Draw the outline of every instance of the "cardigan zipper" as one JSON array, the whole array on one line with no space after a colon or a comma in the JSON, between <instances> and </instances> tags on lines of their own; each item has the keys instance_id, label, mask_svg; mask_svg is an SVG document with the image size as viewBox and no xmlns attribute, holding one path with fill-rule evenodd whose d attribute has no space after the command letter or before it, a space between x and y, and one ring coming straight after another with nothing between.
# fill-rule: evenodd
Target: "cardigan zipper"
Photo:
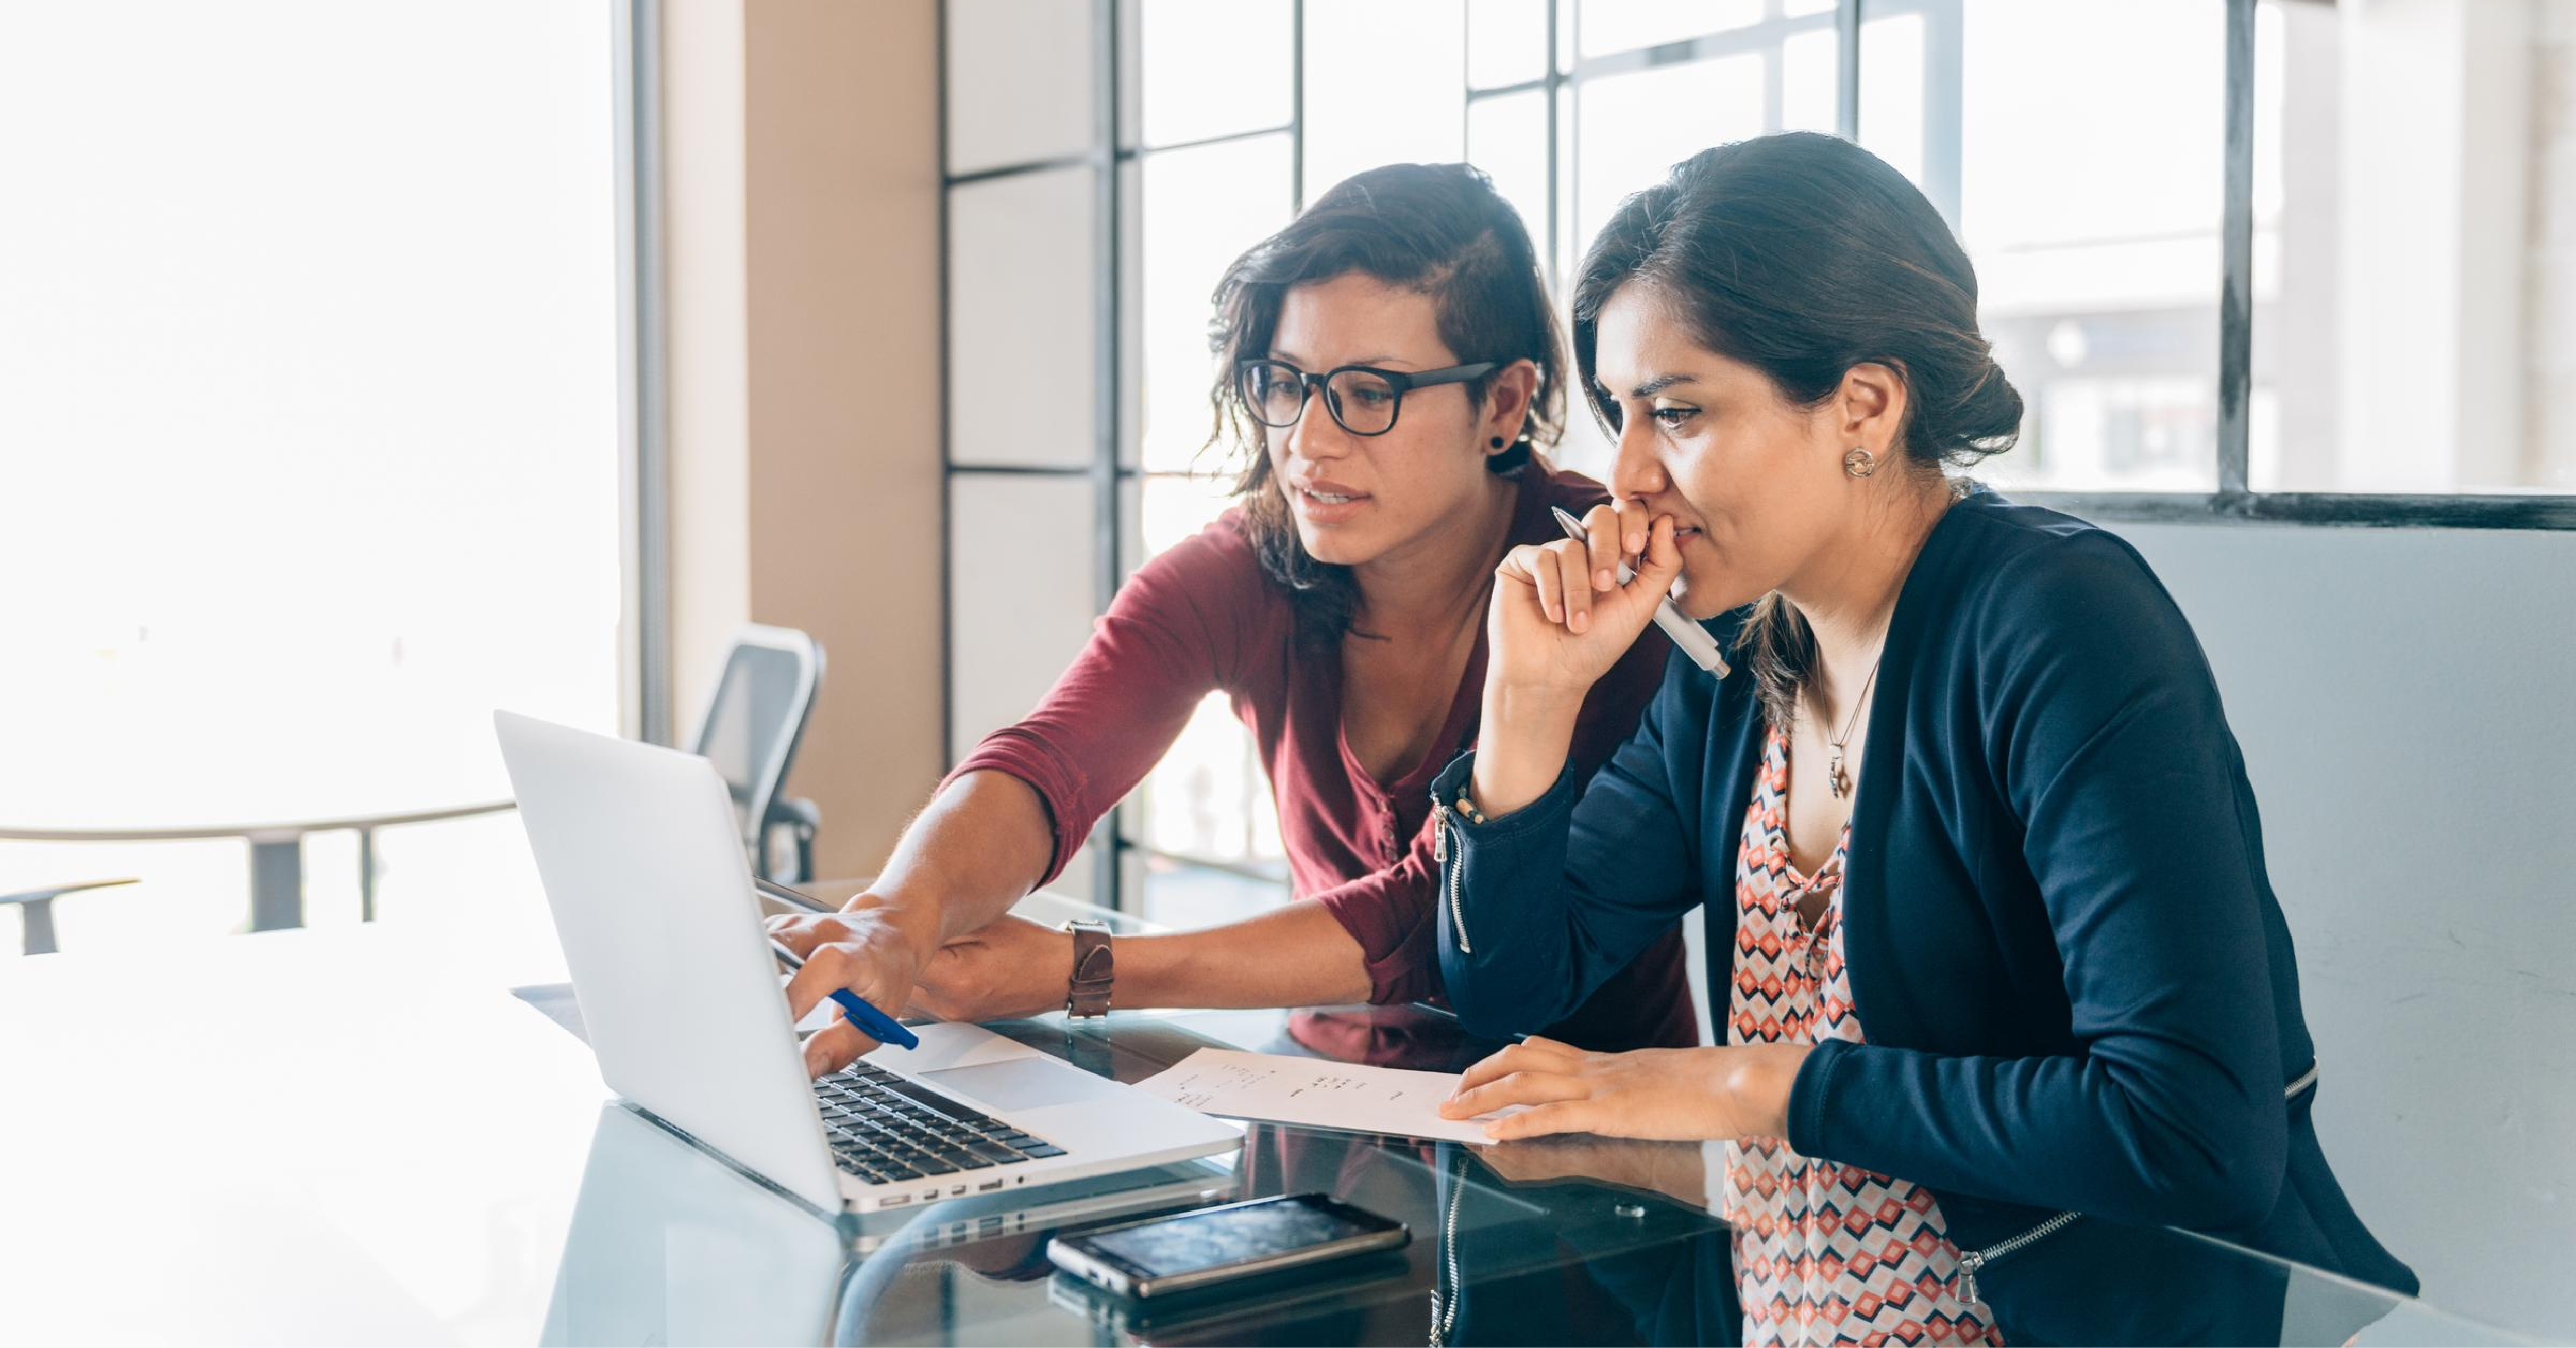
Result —
<instances>
[{"instance_id":1,"label":"cardigan zipper","mask_svg":"<svg viewBox=\"0 0 2576 1348\"><path fill-rule=\"evenodd\" d=\"M1955 1297L1963 1306L1982 1303L1976 1274L1987 1265L2054 1234L2082 1216L2079 1211L2067 1210L2058 1213L2017 1235L1980 1250L1963 1252L1958 1258L1959 1272ZM2286 1103L2314 1086L2318 1078L2319 1065L2312 1061L2308 1068L2288 1083L2283 1094Z\"/></svg>"},{"instance_id":2,"label":"cardigan zipper","mask_svg":"<svg viewBox=\"0 0 2576 1348\"><path fill-rule=\"evenodd\" d=\"M1462 1286L1459 1276L1458 1229L1460 1203L1466 1186L1466 1171L1462 1155L1459 1169L1450 1177L1450 1190L1440 1237L1439 1256L1434 1269L1435 1282L1431 1299L1433 1318L1427 1342L1430 1348L1444 1348L1456 1317ZM1447 1297L1443 1296L1444 1274Z\"/></svg>"},{"instance_id":3,"label":"cardigan zipper","mask_svg":"<svg viewBox=\"0 0 2576 1348\"><path fill-rule=\"evenodd\" d=\"M1981 1250L1964 1252L1960 1255L1957 1299L1963 1306L1980 1303L1976 1274L1983 1266L2053 1234L2080 1217L2080 1212L2069 1210L2060 1212L2021 1234Z\"/></svg>"},{"instance_id":4,"label":"cardigan zipper","mask_svg":"<svg viewBox=\"0 0 2576 1348\"><path fill-rule=\"evenodd\" d=\"M1435 863L1441 866L1443 883L1459 950L1463 954L1473 954L1464 920L1459 871L1463 868L1449 864L1450 832L1454 826L1448 806L1434 795Z\"/></svg>"}]
</instances>

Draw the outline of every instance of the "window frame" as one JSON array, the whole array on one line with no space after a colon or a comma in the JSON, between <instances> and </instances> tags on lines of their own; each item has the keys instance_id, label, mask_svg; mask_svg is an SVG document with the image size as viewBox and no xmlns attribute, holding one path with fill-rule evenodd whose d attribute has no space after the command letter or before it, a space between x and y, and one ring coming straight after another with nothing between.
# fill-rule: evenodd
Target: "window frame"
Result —
<instances>
[{"instance_id":1,"label":"window frame","mask_svg":"<svg viewBox=\"0 0 2576 1348\"><path fill-rule=\"evenodd\" d=\"M1040 476L1087 481L1094 502L1093 612L1105 612L1124 579L1128 516L1125 493L1151 479L1188 479L1191 473L1148 469L1126 453L1133 434L1124 387L1129 376L1126 325L1133 306L1126 256L1128 170L1157 155L1286 134L1289 138L1292 205L1304 205L1304 3L1291 0L1290 121L1166 144L1144 146L1133 105L1140 25L1136 0L1090 0L1095 38L1092 142L1086 151L958 171L950 169L949 92L951 5L939 0L936 17L938 77L937 154L941 175L937 262L941 351L951 349L951 207L956 190L996 180L1079 167L1093 172L1095 201L1094 361L1097 391L1092 457L1083 465L987 464L957 459L947 416L956 372L950 360L940 362L942 530L953 527L954 485L961 476ZM1128 853L1165 857L1183 864L1257 876L1257 868L1145 846L1135 837L1133 796L1101 819L1090 834L1095 903L1126 912L1145 867L1129 863ZM955 743L955 590L948 547L943 539L939 576L942 616L941 719L943 751Z\"/></svg>"},{"instance_id":2,"label":"window frame","mask_svg":"<svg viewBox=\"0 0 2576 1348\"><path fill-rule=\"evenodd\" d=\"M667 746L676 742L672 637L669 463L667 429L667 307L664 274L661 0L627 0L612 11L619 271L619 354L622 531L626 565L621 597L625 627L630 636L621 688L625 731L640 741Z\"/></svg>"},{"instance_id":3,"label":"window frame","mask_svg":"<svg viewBox=\"0 0 2576 1348\"><path fill-rule=\"evenodd\" d=\"M1126 454L1134 429L1124 387L1129 378L1128 169L1162 153L1286 134L1292 210L1306 206L1306 5L1290 0L1290 108L1287 122L1171 144L1144 146L1137 123L1140 13L1135 0L1090 0L1095 36L1092 143L1086 151L953 173L949 167L949 2L938 7L940 213L938 258L942 351L950 337L950 198L957 189L1001 178L1079 167L1095 174L1095 374L1098 392L1091 459L1082 465L1032 466L959 461L944 416L940 447L943 528L959 476L1031 474L1087 480L1095 496L1094 612L1105 611L1123 579L1128 490L1147 479L1190 476L1145 468ZM2018 498L2104 522L2576 531L2576 495L2260 492L2249 487L2252 314L2256 0L2224 0L2224 187L2220 233L2217 488L2207 493L2021 491ZM1863 18L1920 12L1932 29L1927 50L1956 54L1966 0L1839 0L1830 14L1783 16L1775 9L1757 25L1568 62L1564 43L1579 39L1577 0L1546 0L1546 69L1537 77L1478 89L1462 67L1462 115L1483 99L1543 90L1547 105L1547 200L1545 220L1532 220L1552 286L1562 291L1567 250L1564 190L1580 147L1563 143L1565 99L1580 100L1585 81L1732 53L1830 23L1837 35L1836 132L1859 139ZM654 595L668 592L666 525L661 522L658 339L661 306L650 260L659 242L649 209L659 174L649 134L657 103L648 77L660 0L629 0L635 16L635 202L639 274L634 319L643 336L636 458L641 476L642 696L646 730L667 714L667 634L652 622ZM1229 864L1144 847L1133 835L1130 803L1103 820L1093 833L1096 893L1109 906L1126 907L1131 850L1224 869ZM1955 199L1960 153L1957 72L1927 71L1926 173ZM943 546L939 580L948 629L942 653L943 745L954 735L954 585ZM939 397L947 407L955 373L943 359Z\"/></svg>"},{"instance_id":4,"label":"window frame","mask_svg":"<svg viewBox=\"0 0 2576 1348\"><path fill-rule=\"evenodd\" d=\"M2254 211L2255 29L2258 0L2224 0L2224 190L2220 235L2217 487L2211 492L2016 491L2015 498L2103 522L2305 525L2327 527L2576 530L2576 494L2514 493L2391 494L2258 491L2249 486ZM1552 285L1563 289L1562 184L1580 147L1560 145L1559 99L1577 98L1584 80L1700 60L1762 44L1767 32L1815 26L1815 19L1768 18L1759 25L1566 63L1558 44L1581 20L1562 18L1579 0L1547 0L1548 68L1539 78L1467 91L1467 102L1542 89L1549 95L1549 182L1545 250ZM1919 12L1933 30L1926 41L1930 51L1957 50L1965 0L1838 0L1830 20L1838 34L1837 134L1857 141L1860 128L1861 25L1865 17ZM1926 169L1936 201L1946 193L1955 203L1960 156L1957 111L1927 113ZM1956 103L1959 81L1936 70L1927 73L1927 102Z\"/></svg>"}]
</instances>

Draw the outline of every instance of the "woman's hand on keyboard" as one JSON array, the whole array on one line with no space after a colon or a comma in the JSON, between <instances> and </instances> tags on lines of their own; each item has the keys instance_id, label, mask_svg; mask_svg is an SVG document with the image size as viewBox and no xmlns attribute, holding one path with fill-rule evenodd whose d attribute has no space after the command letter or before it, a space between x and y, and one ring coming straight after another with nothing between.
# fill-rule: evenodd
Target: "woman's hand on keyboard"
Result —
<instances>
[{"instance_id":1,"label":"woman's hand on keyboard","mask_svg":"<svg viewBox=\"0 0 2576 1348\"><path fill-rule=\"evenodd\" d=\"M861 905L836 914L779 916L768 921L769 935L806 961L785 986L791 1016L799 1021L836 989L847 989L889 1015L898 1015L911 999L920 967L919 942L888 913ZM819 1077L841 1069L879 1044L843 1017L806 1039L803 1050L808 1074Z\"/></svg>"},{"instance_id":2,"label":"woman's hand on keyboard","mask_svg":"<svg viewBox=\"0 0 2576 1348\"><path fill-rule=\"evenodd\" d=\"M1073 943L1066 931L1007 915L975 931L944 944L920 973L913 1003L941 1020L967 1022L1030 1017L1066 1007L1072 973Z\"/></svg>"}]
</instances>

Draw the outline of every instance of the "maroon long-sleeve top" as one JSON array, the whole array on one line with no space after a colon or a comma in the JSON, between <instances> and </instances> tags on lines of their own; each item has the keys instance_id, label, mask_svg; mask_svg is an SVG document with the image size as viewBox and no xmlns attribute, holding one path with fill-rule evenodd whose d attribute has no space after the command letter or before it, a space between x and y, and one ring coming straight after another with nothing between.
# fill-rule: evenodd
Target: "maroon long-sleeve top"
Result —
<instances>
[{"instance_id":1,"label":"maroon long-sleeve top","mask_svg":"<svg viewBox=\"0 0 2576 1348\"><path fill-rule=\"evenodd\" d=\"M1045 881L1060 873L1097 821L1152 770L1208 692L1223 691L1257 743L1274 795L1296 895L1321 902L1365 952L1375 1003L1438 999L1435 906L1439 881L1428 789L1440 769L1474 742L1487 657L1482 626L1439 736L1421 761L1385 783L1363 768L1342 737L1343 670L1337 645L1299 638L1289 592L1262 572L1238 509L1208 527L1150 561L1125 583L1079 657L1030 716L989 736L950 775L998 769L1036 789L1052 815L1056 847ZM1698 1041L1678 929L1671 930L1550 1034L1587 1047L1687 1046ZM1588 696L1571 746L1575 770L1586 779L1628 735L1656 689L1668 644L1651 628ZM1581 513L1607 498L1598 484L1574 472L1543 473L1534 465L1523 473L1509 537L1513 545L1563 537L1548 507Z\"/></svg>"}]
</instances>

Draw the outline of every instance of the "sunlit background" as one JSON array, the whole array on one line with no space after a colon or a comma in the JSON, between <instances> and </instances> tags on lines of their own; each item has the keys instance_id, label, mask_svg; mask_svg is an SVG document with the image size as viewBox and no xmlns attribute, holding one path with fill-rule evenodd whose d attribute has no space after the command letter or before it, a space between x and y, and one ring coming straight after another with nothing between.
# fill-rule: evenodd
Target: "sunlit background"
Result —
<instances>
[{"instance_id":1,"label":"sunlit background","mask_svg":"<svg viewBox=\"0 0 2576 1348\"><path fill-rule=\"evenodd\" d=\"M1124 13L1132 37L1124 331L1139 392L1131 426L1144 556L1182 538L1228 503L1208 455L1208 295L1227 261L1333 182L1379 162L1469 160L1488 172L1530 228L1561 292L1586 243L1623 197L1700 148L1773 130L1836 130L1846 71L1832 0L1309 0L1215 6L1145 0ZM2463 37L2436 22L2450 6L2267 0L2256 7L2249 486L2284 492L2528 493L2576 490L2576 428L2556 406L2576 390L2576 304L2549 302L2569 293L2574 92L2542 83L2483 105L2444 70L2511 67L2568 35L2564 9ZM2222 0L1870 0L1860 7L1857 139L1914 179L1959 232L1982 281L1982 323L2029 407L2021 445L1979 471L2007 491L2208 493L2217 489L2225 53ZM996 3L951 8L986 21L966 92L952 85L951 192L954 278L973 278L1004 250L979 246L978 223L1040 195L1064 218L1094 211L1087 169L1055 161L1084 144L1085 126L1024 93L1066 79L1055 53L1093 41L1083 16ZM1158 916L1201 921L1275 895L1218 882L1224 872L1284 875L1260 769L1223 698L1211 698L1124 823L1150 865L1127 897ZM991 680L962 672L958 744L1014 717L1043 687L1043 674ZM962 417L952 436L964 520L978 517L976 465L1024 465L1025 448ZM985 312L974 285L951 296L960 358L1016 310ZM1608 445L1578 409L1559 459L1598 476ZM960 137L955 110L985 89L996 99ZM1055 287L1084 314L1097 295ZM988 39L1033 24L1046 39ZM1091 243L1057 241L1066 267Z\"/></svg>"},{"instance_id":2,"label":"sunlit background","mask_svg":"<svg viewBox=\"0 0 2576 1348\"><path fill-rule=\"evenodd\" d=\"M2575 1338L2567 1307L2537 1296L2567 1239L2570 1019L2576 727L2564 709L2576 443L2576 0L2255 0L2250 59L2231 77L2228 0L1156 0L454 0L0 1L0 894L135 876L53 906L62 957L18 957L22 909L0 902L0 980L122 969L126 951L250 972L300 958L295 940L252 939L254 880L300 855L304 923L379 926L352 939L493 987L553 976L554 940L489 729L494 707L689 744L733 623L836 624L818 727L786 788L821 801L823 850L848 872L982 735L1024 716L1081 646L1121 578L1225 509L1230 463L1209 447L1209 299L1226 263L1349 173L1394 160L1474 161L1521 212L1558 289L1619 199L1710 144L1789 127L1848 133L1913 178L1958 231L1982 278L1983 324L2029 408L2021 446L1979 470L1993 483L2109 522L2151 560L2207 650L2248 768L2326 1077L2315 1118L2359 1209L2422 1272L2434 1303ZM1058 885L1158 921L1195 925L1274 906L1289 892L1261 761L1223 698L1212 698ZM330 1229L409 1251L423 1299L516 1275L492 1235L380 1202L365 1134L311 1139L351 1177ZM748 581L750 542L872 520L855 479L896 493L910 573L840 577L848 552L795 536ZM2246 358L2221 339L2230 207L2250 224ZM2466 886L2423 866L2427 844L2470 839L2481 859ZM1578 408L1561 460L1599 474L1607 447ZM2250 171L2227 162L2230 106L2250 110ZM492 1159L426 1142L433 1178ZM354 976L328 1015L378 1013ZM747 366L771 386L718 407ZM908 646L869 668L883 622ZM571 1178L568 1154L508 1162Z\"/></svg>"},{"instance_id":3,"label":"sunlit background","mask_svg":"<svg viewBox=\"0 0 2576 1348\"><path fill-rule=\"evenodd\" d=\"M0 821L0 829L186 830L434 811L508 799L488 720L498 705L612 732L620 726L622 571L610 30L606 6L481 0L431 7L264 1L256 5L118 4L0 6L0 296ZM0 893L121 875L143 884L56 905L64 948L230 933L248 920L247 840L0 844ZM486 816L379 834L379 915L390 924L526 924L525 845L510 817ZM305 845L307 920L320 926L359 920L359 839L347 831L316 834ZM0 940L15 951L17 910L6 908Z\"/></svg>"},{"instance_id":4,"label":"sunlit background","mask_svg":"<svg viewBox=\"0 0 2576 1348\"><path fill-rule=\"evenodd\" d=\"M267 0L258 5L17 5L0 11L0 196L47 209L0 209L0 686L7 688L0 830L169 831L463 808L506 797L485 719L497 704L607 730L633 725L632 559L617 361L616 160L605 5L472 3L397 8ZM1620 197L1706 145L1783 128L1837 130L1852 96L1859 140L1913 177L1954 224L1980 269L1984 322L2030 409L2021 446L1983 471L2007 490L2209 493L2216 481L2225 57L2221 0L1872 0L1858 9L1857 95L1833 0L1126 0L1116 19L1121 97L1117 266L1103 270L1091 145L1096 7L1053 0L953 0L947 134L952 538L1011 538L1012 559L956 545L954 611L1020 613L1000 659L973 622L953 626L950 754L1024 713L1082 641L1101 603L1085 440L1037 437L977 373L1011 370L1014 395L1096 425L1098 334L1121 334L1122 567L1140 564L1225 508L1228 463L1209 447L1208 296L1226 262L1340 177L1388 160L1475 161L1521 211L1559 283ZM2567 262L2576 94L2543 80L2477 79L2570 39L2564 6L2533 4L2509 31L2433 22L2449 5L2268 0L2257 7L2250 486L2288 492L2545 493L2576 489L2574 265ZM1275 902L1286 875L1259 761L1222 698L1211 698L1116 826L1131 858L1114 899L1162 918L1197 921ZM247 840L0 843L0 891L131 874L142 886L59 910L63 944L241 929ZM489 816L385 830L374 840L378 913L387 923L487 922L471 878L526 864L514 822ZM359 841L344 830L305 844L308 921L358 919ZM1607 447L1578 411L1561 459L1598 474Z\"/></svg>"}]
</instances>

